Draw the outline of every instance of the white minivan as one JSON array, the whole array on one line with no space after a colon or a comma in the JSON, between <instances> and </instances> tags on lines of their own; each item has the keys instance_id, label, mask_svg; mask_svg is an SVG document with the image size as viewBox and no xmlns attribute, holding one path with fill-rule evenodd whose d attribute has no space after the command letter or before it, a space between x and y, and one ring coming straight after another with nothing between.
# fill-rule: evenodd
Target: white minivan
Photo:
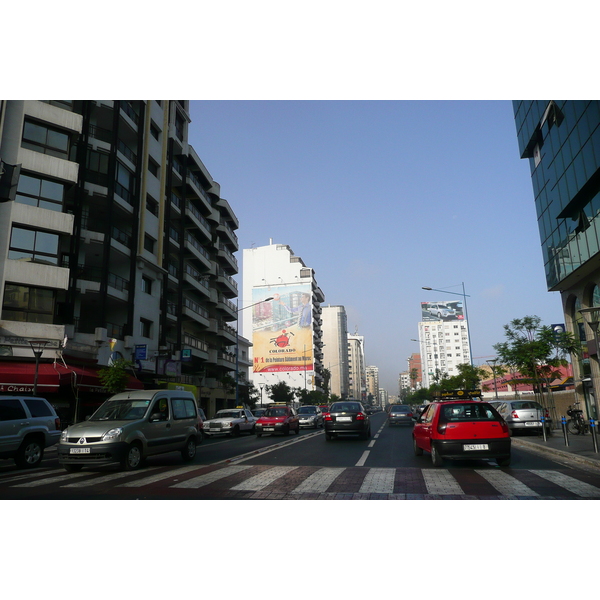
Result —
<instances>
[{"instance_id":1,"label":"white minivan","mask_svg":"<svg viewBox=\"0 0 600 600\"><path fill-rule=\"evenodd\" d=\"M85 421L70 426L63 431L58 446L59 463L69 472L78 471L85 466L98 466L118 462L123 470L134 470L141 466L146 457L179 450L184 461L192 461L196 454L196 446L201 440L202 425L194 395L190 392L170 390L137 390L114 395L105 402Z\"/></svg>"}]
</instances>

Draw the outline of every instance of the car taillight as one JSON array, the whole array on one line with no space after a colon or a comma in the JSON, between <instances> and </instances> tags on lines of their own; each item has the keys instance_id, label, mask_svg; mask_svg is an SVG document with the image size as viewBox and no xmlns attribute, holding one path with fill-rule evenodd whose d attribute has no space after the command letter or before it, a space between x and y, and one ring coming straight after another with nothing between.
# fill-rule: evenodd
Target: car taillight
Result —
<instances>
[{"instance_id":1,"label":"car taillight","mask_svg":"<svg viewBox=\"0 0 600 600\"><path fill-rule=\"evenodd\" d=\"M412 418L413 417L413 413L409 413L406 415Z\"/></svg>"},{"instance_id":2,"label":"car taillight","mask_svg":"<svg viewBox=\"0 0 600 600\"><path fill-rule=\"evenodd\" d=\"M364 420L366 415L363 413L361 412L356 415L356 420Z\"/></svg>"},{"instance_id":3,"label":"car taillight","mask_svg":"<svg viewBox=\"0 0 600 600\"><path fill-rule=\"evenodd\" d=\"M545 419L549 419L550 417L548 409L545 409Z\"/></svg>"},{"instance_id":4,"label":"car taillight","mask_svg":"<svg viewBox=\"0 0 600 600\"><path fill-rule=\"evenodd\" d=\"M437 427L437 429L438 433L443 434L445 434L447 426L447 423L439 423Z\"/></svg>"},{"instance_id":5,"label":"car taillight","mask_svg":"<svg viewBox=\"0 0 600 600\"><path fill-rule=\"evenodd\" d=\"M332 420L332 418L330 413L328 413L324 415L324 419L330 421Z\"/></svg>"},{"instance_id":6,"label":"car taillight","mask_svg":"<svg viewBox=\"0 0 600 600\"><path fill-rule=\"evenodd\" d=\"M519 416L516 411L513 411L511 415L512 418L517 419L519 418Z\"/></svg>"},{"instance_id":7,"label":"car taillight","mask_svg":"<svg viewBox=\"0 0 600 600\"><path fill-rule=\"evenodd\" d=\"M503 432L507 434L509 434L509 429L507 424L505 420L503 419L500 420L500 425Z\"/></svg>"},{"instance_id":8,"label":"car taillight","mask_svg":"<svg viewBox=\"0 0 600 600\"><path fill-rule=\"evenodd\" d=\"M59 417L58 417L56 418L55 419L55 427L57 431L61 430L61 422Z\"/></svg>"}]
</instances>

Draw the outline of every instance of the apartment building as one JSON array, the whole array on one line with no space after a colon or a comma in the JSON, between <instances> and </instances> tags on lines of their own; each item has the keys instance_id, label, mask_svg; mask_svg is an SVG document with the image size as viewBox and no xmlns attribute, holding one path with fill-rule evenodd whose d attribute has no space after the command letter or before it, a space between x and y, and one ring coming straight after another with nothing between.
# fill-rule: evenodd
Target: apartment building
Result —
<instances>
[{"instance_id":1,"label":"apartment building","mask_svg":"<svg viewBox=\"0 0 600 600\"><path fill-rule=\"evenodd\" d=\"M0 101L0 159L3 164L0 209L0 393L33 390L34 358L29 341L41 341L42 352L36 372L39 378L38 392L46 395L73 420L102 401L106 394L96 373L120 357L134 362L128 387L177 386L192 390L208 415L234 401L231 380L235 377L237 334L231 323L237 319L235 282L238 220L228 202L220 196L220 189L188 141L189 101Z\"/></svg>"},{"instance_id":2,"label":"apartment building","mask_svg":"<svg viewBox=\"0 0 600 600\"><path fill-rule=\"evenodd\" d=\"M371 398L372 403L377 403L379 394L379 368L375 366L371 365L372 366L366 366L365 373L367 393L367 401Z\"/></svg>"},{"instance_id":3,"label":"apartment building","mask_svg":"<svg viewBox=\"0 0 600 600\"><path fill-rule=\"evenodd\" d=\"M336 306L329 305L322 306L323 336L323 365L330 372L329 392L343 399L349 398L348 340L347 316L345 306Z\"/></svg>"},{"instance_id":4,"label":"apartment building","mask_svg":"<svg viewBox=\"0 0 600 600\"><path fill-rule=\"evenodd\" d=\"M291 388L299 388L308 391L322 391L323 375L323 325L321 304L326 298L317 283L314 269L310 267L285 244L275 244L271 239L269 245L243 250L243 306L239 306L243 335L253 344L250 349L253 368L249 377L257 390L283 381Z\"/></svg>"},{"instance_id":5,"label":"apartment building","mask_svg":"<svg viewBox=\"0 0 600 600\"><path fill-rule=\"evenodd\" d=\"M364 402L367 400L366 371L364 337L357 334L352 335L348 334L348 353L349 371L350 375L349 380L349 393L351 398Z\"/></svg>"}]
</instances>

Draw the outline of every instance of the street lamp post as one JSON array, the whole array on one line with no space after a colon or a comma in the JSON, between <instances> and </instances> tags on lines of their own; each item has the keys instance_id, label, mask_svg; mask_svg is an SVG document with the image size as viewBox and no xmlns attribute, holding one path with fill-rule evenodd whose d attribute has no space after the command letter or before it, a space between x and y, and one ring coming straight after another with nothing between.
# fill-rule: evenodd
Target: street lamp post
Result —
<instances>
[{"instance_id":1,"label":"street lamp post","mask_svg":"<svg viewBox=\"0 0 600 600\"><path fill-rule=\"evenodd\" d=\"M262 409L263 403L263 390L266 384L263 382L261 382L258 384L260 388L260 403Z\"/></svg>"},{"instance_id":2,"label":"street lamp post","mask_svg":"<svg viewBox=\"0 0 600 600\"><path fill-rule=\"evenodd\" d=\"M497 363L499 359L497 358L493 358L495 359L490 359L486 361L491 368L494 379L495 400L499 401L497 388L496 373L496 369Z\"/></svg>"},{"instance_id":3,"label":"street lamp post","mask_svg":"<svg viewBox=\"0 0 600 600\"><path fill-rule=\"evenodd\" d=\"M580 308L579 312L587 324L591 329L593 333L596 350L596 355L599 367L600 367L600 352L598 340L598 334L600 327L600 307L590 307L581 309ZM596 412L595 419L600 415L598 394L599 390L597 388L597 376L593 376L594 388L594 408Z\"/></svg>"},{"instance_id":4,"label":"street lamp post","mask_svg":"<svg viewBox=\"0 0 600 600\"><path fill-rule=\"evenodd\" d=\"M464 301L464 315L467 322L467 330L469 346L470 363L472 367L473 365L472 350L471 346L470 327L468 321L467 307L467 303L466 298L471 296L466 295L465 290L464 282L463 281L462 286L463 291L462 294L445 290L436 289L429 287L422 287L422 289L430 291L435 291L449 294L462 296Z\"/></svg>"},{"instance_id":5,"label":"street lamp post","mask_svg":"<svg viewBox=\"0 0 600 600\"><path fill-rule=\"evenodd\" d=\"M264 302L270 301L274 299L273 297L269 297L265 299L254 303L236 310L236 313L238 313L238 318L236 321L236 406L239 406L239 313L242 311ZM261 405L262 403L262 387L261 389Z\"/></svg>"},{"instance_id":6,"label":"street lamp post","mask_svg":"<svg viewBox=\"0 0 600 600\"><path fill-rule=\"evenodd\" d=\"M35 357L35 369L33 389L33 396L37 395L37 389L39 366L39 361L43 353L43 351L48 342L47 340L30 340L29 343Z\"/></svg>"}]
</instances>

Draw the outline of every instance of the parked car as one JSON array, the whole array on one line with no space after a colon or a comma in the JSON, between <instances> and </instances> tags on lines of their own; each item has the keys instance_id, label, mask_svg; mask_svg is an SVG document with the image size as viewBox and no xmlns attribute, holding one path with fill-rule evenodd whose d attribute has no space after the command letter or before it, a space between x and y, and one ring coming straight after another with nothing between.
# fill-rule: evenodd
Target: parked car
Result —
<instances>
[{"instance_id":1,"label":"parked car","mask_svg":"<svg viewBox=\"0 0 600 600\"><path fill-rule=\"evenodd\" d=\"M147 457L168 452L179 451L184 461L190 461L195 458L201 423L194 395L189 392L170 390L137 390L114 395L101 405L86 421L69 426L62 432L58 446L58 461L68 472L78 471L85 466L96 466L119 463L123 470L132 470L139 468Z\"/></svg>"},{"instance_id":2,"label":"parked car","mask_svg":"<svg viewBox=\"0 0 600 600\"><path fill-rule=\"evenodd\" d=\"M393 405L390 410L388 414L388 423L390 426L398 424L406 424L411 425L414 423L413 416L413 412L411 407L407 405Z\"/></svg>"},{"instance_id":3,"label":"parked car","mask_svg":"<svg viewBox=\"0 0 600 600\"><path fill-rule=\"evenodd\" d=\"M200 419L198 436L197 443L201 444L204 438L204 430L203 432L204 423L207 419L203 409L199 407L197 407L199 419Z\"/></svg>"},{"instance_id":4,"label":"parked car","mask_svg":"<svg viewBox=\"0 0 600 600\"><path fill-rule=\"evenodd\" d=\"M298 410L299 424L301 428L304 427L316 429L323 426L323 415L320 407L312 405L307 405L305 406L301 406Z\"/></svg>"},{"instance_id":5,"label":"parked car","mask_svg":"<svg viewBox=\"0 0 600 600\"><path fill-rule=\"evenodd\" d=\"M370 419L363 406L359 401L342 401L332 403L329 413L325 415L324 420L326 440L330 440L340 435L349 434L357 434L366 440L371 436Z\"/></svg>"},{"instance_id":6,"label":"parked car","mask_svg":"<svg viewBox=\"0 0 600 600\"><path fill-rule=\"evenodd\" d=\"M273 404L267 408L264 415L257 420L256 425L256 435L260 438L263 434L269 434L282 433L287 436L292 430L299 434L300 426L299 418L295 410L289 406L281 404Z\"/></svg>"},{"instance_id":7,"label":"parked car","mask_svg":"<svg viewBox=\"0 0 600 600\"><path fill-rule=\"evenodd\" d=\"M213 418L208 420L204 424L204 434L208 436L223 434L238 437L243 431L254 435L257 419L249 409L237 408L235 409L225 409L219 410Z\"/></svg>"},{"instance_id":8,"label":"parked car","mask_svg":"<svg viewBox=\"0 0 600 600\"><path fill-rule=\"evenodd\" d=\"M499 466L509 466L511 458L511 440L507 424L497 411L486 402L467 400L432 402L417 420L413 429L413 446L415 455L420 456L424 450L431 453L431 458L434 466L442 466L444 458L453 459L496 459Z\"/></svg>"},{"instance_id":9,"label":"parked car","mask_svg":"<svg viewBox=\"0 0 600 600\"><path fill-rule=\"evenodd\" d=\"M0 396L0 459L13 459L19 468L29 468L38 466L42 461L45 449L57 443L61 435L61 422L55 410L47 400L41 397L25 396Z\"/></svg>"},{"instance_id":10,"label":"parked car","mask_svg":"<svg viewBox=\"0 0 600 600\"><path fill-rule=\"evenodd\" d=\"M519 432L530 431L542 433L542 415L544 418L544 423L548 434L552 434L552 420L549 415L548 410L543 407L537 402L529 400L508 400L499 403L499 405L495 407L506 422L512 436Z\"/></svg>"}]
</instances>

